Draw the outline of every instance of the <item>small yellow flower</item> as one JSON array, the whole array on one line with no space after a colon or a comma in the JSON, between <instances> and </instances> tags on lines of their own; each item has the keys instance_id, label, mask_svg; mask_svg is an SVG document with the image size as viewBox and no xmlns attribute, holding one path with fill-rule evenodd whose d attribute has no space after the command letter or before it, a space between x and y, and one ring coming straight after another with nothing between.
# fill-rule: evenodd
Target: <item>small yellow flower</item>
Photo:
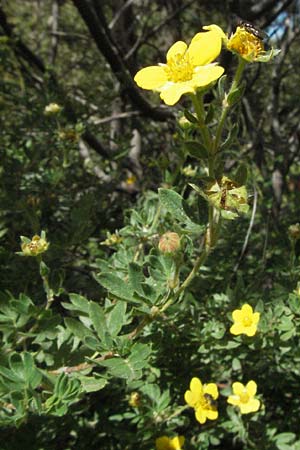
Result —
<instances>
[{"instance_id":1,"label":"small yellow flower","mask_svg":"<svg viewBox=\"0 0 300 450\"><path fill-rule=\"evenodd\" d=\"M239 407L241 414L246 414L258 411L260 406L260 402L258 399L254 398L257 390L257 384L252 380L247 383L246 387L241 382L235 382L232 384L233 394L228 397L227 402L232 405Z\"/></svg>"},{"instance_id":2,"label":"small yellow flower","mask_svg":"<svg viewBox=\"0 0 300 450\"><path fill-rule=\"evenodd\" d=\"M190 390L186 390L184 397L187 404L195 409L195 415L196 419L200 424L204 424L207 419L214 420L218 418L218 414L216 400L218 397L218 389L216 383L202 384L199 378L193 377L190 383Z\"/></svg>"},{"instance_id":3,"label":"small yellow flower","mask_svg":"<svg viewBox=\"0 0 300 450\"><path fill-rule=\"evenodd\" d=\"M194 93L198 88L207 86L218 79L224 73L224 68L212 62L217 58L220 53L222 45L222 40L226 38L224 32L216 25L202 27L208 31L197 33L193 38L189 46L184 41L178 41L171 46L166 55L166 64L160 64L157 66L150 66L142 69L135 75L134 79L138 86L144 89L158 91L162 100L168 105L173 105L178 102L182 95L188 93Z\"/></svg>"},{"instance_id":4,"label":"small yellow flower","mask_svg":"<svg viewBox=\"0 0 300 450\"><path fill-rule=\"evenodd\" d=\"M37 235L36 235L32 237L31 241L27 238L23 236L21 236L22 243L21 246L22 252L24 256L37 256L42 253L43 253L47 250L49 246L49 242L47 242L44 236L41 237Z\"/></svg>"},{"instance_id":5,"label":"small yellow flower","mask_svg":"<svg viewBox=\"0 0 300 450\"><path fill-rule=\"evenodd\" d=\"M57 114L61 111L62 107L56 103L51 103L45 107L44 112L45 115L53 115Z\"/></svg>"},{"instance_id":6,"label":"small yellow flower","mask_svg":"<svg viewBox=\"0 0 300 450\"><path fill-rule=\"evenodd\" d=\"M130 398L128 402L130 406L135 407L133 408L138 408L141 404L141 397L139 393L137 392L133 392L130 394Z\"/></svg>"},{"instance_id":7,"label":"small yellow flower","mask_svg":"<svg viewBox=\"0 0 300 450\"><path fill-rule=\"evenodd\" d=\"M181 450L185 440L184 436L176 436L172 438L170 438L166 436L162 436L156 439L156 450Z\"/></svg>"},{"instance_id":8,"label":"small yellow flower","mask_svg":"<svg viewBox=\"0 0 300 450\"><path fill-rule=\"evenodd\" d=\"M257 326L260 318L260 313L257 312L253 313L252 307L248 304L244 304L240 310L235 310L232 312L232 316L234 323L230 328L230 332L235 335L244 334L250 337L254 336L257 330Z\"/></svg>"},{"instance_id":9,"label":"small yellow flower","mask_svg":"<svg viewBox=\"0 0 300 450\"><path fill-rule=\"evenodd\" d=\"M268 62L278 54L280 50L271 48L269 51L265 51L263 36L260 36L260 32L256 32L254 27L252 33L250 28L242 24L241 24L231 36L230 38L224 39L227 49L237 54L245 60L251 63L254 62Z\"/></svg>"},{"instance_id":10,"label":"small yellow flower","mask_svg":"<svg viewBox=\"0 0 300 450\"><path fill-rule=\"evenodd\" d=\"M299 223L295 223L297 224L290 225L288 229L288 233L290 238L295 241L299 240L300 238L300 225Z\"/></svg>"}]
</instances>

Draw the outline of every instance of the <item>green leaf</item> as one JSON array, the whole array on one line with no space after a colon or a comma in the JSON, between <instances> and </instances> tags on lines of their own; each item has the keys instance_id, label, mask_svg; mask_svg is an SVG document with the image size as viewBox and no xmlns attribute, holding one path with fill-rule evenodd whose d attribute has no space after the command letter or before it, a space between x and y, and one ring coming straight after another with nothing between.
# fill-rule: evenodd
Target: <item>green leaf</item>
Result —
<instances>
[{"instance_id":1,"label":"green leaf","mask_svg":"<svg viewBox=\"0 0 300 450\"><path fill-rule=\"evenodd\" d=\"M209 158L208 157L208 152L205 146L201 143L197 141L186 141L184 144L184 145L186 149L189 153L192 156L200 160Z\"/></svg>"},{"instance_id":2,"label":"green leaf","mask_svg":"<svg viewBox=\"0 0 300 450\"><path fill-rule=\"evenodd\" d=\"M104 388L107 383L107 380L103 378L99 378L83 376L79 376L79 380L81 383L82 387L85 392L96 392Z\"/></svg>"},{"instance_id":3,"label":"green leaf","mask_svg":"<svg viewBox=\"0 0 300 450\"><path fill-rule=\"evenodd\" d=\"M117 276L111 273L101 273L100 275L96 275L97 280L103 287L107 289L109 293L123 300L126 300L132 303L140 303L135 297L134 299L134 294L130 286Z\"/></svg>"},{"instance_id":4,"label":"green leaf","mask_svg":"<svg viewBox=\"0 0 300 450\"><path fill-rule=\"evenodd\" d=\"M118 335L126 321L126 310L127 304L124 302L117 302L113 309L112 310L107 317L107 326L110 333L112 337L114 337Z\"/></svg>"},{"instance_id":5,"label":"green leaf","mask_svg":"<svg viewBox=\"0 0 300 450\"><path fill-rule=\"evenodd\" d=\"M214 108L213 104L209 104L208 110L205 118L205 124L207 124L211 123L214 117L215 111L215 106Z\"/></svg>"},{"instance_id":6,"label":"green leaf","mask_svg":"<svg viewBox=\"0 0 300 450\"><path fill-rule=\"evenodd\" d=\"M161 203L172 216L178 220L185 223L191 221L187 215L184 210L184 201L182 197L178 193L173 190L169 189L159 188L159 198Z\"/></svg>"},{"instance_id":7,"label":"green leaf","mask_svg":"<svg viewBox=\"0 0 300 450\"><path fill-rule=\"evenodd\" d=\"M103 308L100 307L100 305L92 301L90 302L89 303L89 316L92 322L94 328L98 336L101 340L101 341L105 341L105 335L107 331L107 326L104 312Z\"/></svg>"},{"instance_id":8,"label":"green leaf","mask_svg":"<svg viewBox=\"0 0 300 450\"><path fill-rule=\"evenodd\" d=\"M247 180L247 166L244 164L240 164L234 176L233 175L233 180L240 186L245 185Z\"/></svg>"},{"instance_id":9,"label":"green leaf","mask_svg":"<svg viewBox=\"0 0 300 450\"><path fill-rule=\"evenodd\" d=\"M78 337L83 343L86 336L93 336L93 334L91 330L85 326L80 322L79 321L72 318L65 318L64 321L67 328L77 337Z\"/></svg>"},{"instance_id":10,"label":"green leaf","mask_svg":"<svg viewBox=\"0 0 300 450\"><path fill-rule=\"evenodd\" d=\"M78 294L74 293L70 293L69 296L72 304L75 308L77 310L88 314L89 310L89 301L84 297ZM72 308L67 308L70 309Z\"/></svg>"},{"instance_id":11,"label":"green leaf","mask_svg":"<svg viewBox=\"0 0 300 450\"><path fill-rule=\"evenodd\" d=\"M225 141L221 144L220 149L222 151L226 150L231 147L235 140L236 140L239 129L238 125L239 124L235 123L229 132L227 137Z\"/></svg>"},{"instance_id":12,"label":"green leaf","mask_svg":"<svg viewBox=\"0 0 300 450\"><path fill-rule=\"evenodd\" d=\"M143 292L142 284L145 280L145 278L143 274L142 267L138 264L132 262L132 263L129 264L128 272L129 276L129 280L132 290L136 292L138 294L142 296L144 295L144 290Z\"/></svg>"},{"instance_id":13,"label":"green leaf","mask_svg":"<svg viewBox=\"0 0 300 450\"><path fill-rule=\"evenodd\" d=\"M188 111L190 110L185 109L184 112L185 117L192 123L197 124L198 122L198 121L197 117L193 115L193 114Z\"/></svg>"}]
</instances>

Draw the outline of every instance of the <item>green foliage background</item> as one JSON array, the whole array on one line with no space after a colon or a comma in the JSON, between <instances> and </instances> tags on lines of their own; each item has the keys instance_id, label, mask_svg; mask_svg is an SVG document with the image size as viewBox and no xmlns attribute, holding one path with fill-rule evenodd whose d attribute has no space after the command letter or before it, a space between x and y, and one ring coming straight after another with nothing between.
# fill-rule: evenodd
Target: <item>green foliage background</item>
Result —
<instances>
[{"instance_id":1,"label":"green foliage background","mask_svg":"<svg viewBox=\"0 0 300 450\"><path fill-rule=\"evenodd\" d=\"M185 449L233 449L300 450L298 424L300 376L299 330L300 316L299 241L293 246L287 228L300 220L299 149L299 2L289 1L282 10L271 0L264 10L262 2L207 2L169 1L133 2L114 27L109 27L126 2L120 1L2 1L0 7L0 123L1 135L0 158L0 336L0 437L2 450L154 449L156 436L178 434L186 436ZM235 174L243 161L247 169L251 211L245 216L224 223L217 246L182 297L162 313L155 315L169 291L169 282L174 273L174 260L158 251L158 237L169 229L183 235L182 280L188 275L200 246L199 236L204 232L207 213L206 202L194 192L188 183L197 183L203 174L201 167L193 179L181 167L201 165L188 154L183 144L185 135L175 122L187 104L184 99L172 112L162 108L165 119L158 116L159 96L146 93L152 110L147 112L132 101L131 87L121 81L98 48L80 14L80 4L87 4L117 45L132 75L141 67L164 60L167 48L177 39L188 41L205 24L216 23L229 31L231 13L242 15L273 33L272 43L283 50L279 58L268 64L247 67L245 97L232 113L227 132L240 119L240 126L225 152L225 172ZM191 409L184 409L184 394L193 376L218 384L224 396L219 401L219 420L200 426ZM225 403L232 381L256 380L262 407L258 413L242 417ZM229 332L232 311L247 302L262 314L258 333L255 338L233 337ZM51 247L43 257L45 266L41 277L38 259L20 257L20 235L31 236L45 230ZM236 62L225 52L220 57L230 80ZM58 116L44 116L44 107L54 101L64 108ZM132 157L132 138L135 129L142 136L139 157ZM132 392L140 392L140 407L132 407L129 402ZM45 290L45 274L55 299L48 305ZM53 28L54 6L58 6L58 29ZM117 229L120 240L114 245L110 239ZM181 211L178 206L179 193L185 208ZM115 127L115 114L124 114ZM134 174L136 180L133 185L127 179ZM251 212L256 209L250 229ZM28 55L20 43L32 52ZM174 200L170 190L178 192ZM208 94L207 103L214 99Z\"/></svg>"}]
</instances>

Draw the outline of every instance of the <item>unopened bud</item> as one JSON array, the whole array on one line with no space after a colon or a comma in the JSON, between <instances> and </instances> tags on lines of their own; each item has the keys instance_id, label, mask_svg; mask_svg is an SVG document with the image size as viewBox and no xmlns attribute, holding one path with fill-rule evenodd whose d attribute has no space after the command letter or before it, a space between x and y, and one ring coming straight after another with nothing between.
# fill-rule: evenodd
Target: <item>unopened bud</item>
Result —
<instances>
[{"instance_id":1,"label":"unopened bud","mask_svg":"<svg viewBox=\"0 0 300 450\"><path fill-rule=\"evenodd\" d=\"M130 398L128 402L130 406L137 408L138 407L141 405L141 395L137 392L132 392L130 396Z\"/></svg>"},{"instance_id":2,"label":"unopened bud","mask_svg":"<svg viewBox=\"0 0 300 450\"><path fill-rule=\"evenodd\" d=\"M170 253L174 253L178 251L180 248L180 237L177 233L173 232L165 232L160 238L159 242L158 247L161 252L166 254Z\"/></svg>"},{"instance_id":3,"label":"unopened bud","mask_svg":"<svg viewBox=\"0 0 300 450\"><path fill-rule=\"evenodd\" d=\"M297 240L300 238L300 225L299 223L295 223L297 224L290 225L288 229L288 232L289 236L291 239L296 241Z\"/></svg>"},{"instance_id":4,"label":"unopened bud","mask_svg":"<svg viewBox=\"0 0 300 450\"><path fill-rule=\"evenodd\" d=\"M61 111L62 107L56 103L50 103L45 107L44 112L45 115L55 115L59 113Z\"/></svg>"}]
</instances>

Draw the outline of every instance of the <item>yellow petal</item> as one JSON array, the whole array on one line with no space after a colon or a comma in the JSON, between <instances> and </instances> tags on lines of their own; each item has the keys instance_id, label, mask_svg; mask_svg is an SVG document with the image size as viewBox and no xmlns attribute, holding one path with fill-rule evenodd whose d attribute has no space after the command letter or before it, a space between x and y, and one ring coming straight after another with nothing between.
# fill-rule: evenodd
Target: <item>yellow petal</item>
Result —
<instances>
[{"instance_id":1,"label":"yellow petal","mask_svg":"<svg viewBox=\"0 0 300 450\"><path fill-rule=\"evenodd\" d=\"M167 62L171 60L170 59L174 58L175 56L182 55L186 52L187 48L187 44L185 42L181 41L177 41L172 45L168 51L166 56Z\"/></svg>"},{"instance_id":2,"label":"yellow petal","mask_svg":"<svg viewBox=\"0 0 300 450\"><path fill-rule=\"evenodd\" d=\"M195 396L195 394L189 390L185 392L184 397L185 401L189 406L194 407L198 399L198 396Z\"/></svg>"},{"instance_id":3,"label":"yellow petal","mask_svg":"<svg viewBox=\"0 0 300 450\"><path fill-rule=\"evenodd\" d=\"M257 324L259 322L260 318L260 313L256 312L255 312L252 317L253 324Z\"/></svg>"},{"instance_id":4,"label":"yellow petal","mask_svg":"<svg viewBox=\"0 0 300 450\"><path fill-rule=\"evenodd\" d=\"M224 32L218 25L212 24L211 25L205 26L203 26L203 29L211 31L213 31L219 35L222 39L227 40L228 38L226 34Z\"/></svg>"},{"instance_id":5,"label":"yellow petal","mask_svg":"<svg viewBox=\"0 0 300 450\"><path fill-rule=\"evenodd\" d=\"M242 311L237 309L232 312L232 317L235 323L236 322L242 322L243 316Z\"/></svg>"},{"instance_id":6,"label":"yellow petal","mask_svg":"<svg viewBox=\"0 0 300 450\"><path fill-rule=\"evenodd\" d=\"M206 415L209 420L216 420L218 417L218 411L214 410L206 410Z\"/></svg>"},{"instance_id":7,"label":"yellow petal","mask_svg":"<svg viewBox=\"0 0 300 450\"><path fill-rule=\"evenodd\" d=\"M246 386L247 392L250 395L248 396L254 397L257 391L257 384L252 380L250 380L247 384Z\"/></svg>"},{"instance_id":8,"label":"yellow petal","mask_svg":"<svg viewBox=\"0 0 300 450\"><path fill-rule=\"evenodd\" d=\"M234 382L232 385L233 392L234 394L239 396L244 393L244 390L245 388L243 384L239 382Z\"/></svg>"},{"instance_id":9,"label":"yellow petal","mask_svg":"<svg viewBox=\"0 0 300 450\"><path fill-rule=\"evenodd\" d=\"M155 444L156 442L156 449L159 450L168 450L169 448L169 438L167 436L164 436L157 438Z\"/></svg>"},{"instance_id":10,"label":"yellow petal","mask_svg":"<svg viewBox=\"0 0 300 450\"><path fill-rule=\"evenodd\" d=\"M248 402L246 403L242 403L238 406L240 406L240 410L242 414L247 414L249 413L258 411L258 410L260 406L260 401L256 399L252 399Z\"/></svg>"},{"instance_id":11,"label":"yellow petal","mask_svg":"<svg viewBox=\"0 0 300 450\"><path fill-rule=\"evenodd\" d=\"M193 377L190 383L190 387L191 391L195 393L197 395L201 395L203 391L203 388L202 383L199 378L195 377Z\"/></svg>"},{"instance_id":12,"label":"yellow petal","mask_svg":"<svg viewBox=\"0 0 300 450\"><path fill-rule=\"evenodd\" d=\"M190 45L188 49L188 53L194 66L209 64L217 58L220 53L222 45L222 40L220 36L217 32L213 31L209 31L205 32L201 32L196 34L192 40Z\"/></svg>"},{"instance_id":13,"label":"yellow petal","mask_svg":"<svg viewBox=\"0 0 300 450\"><path fill-rule=\"evenodd\" d=\"M206 410L201 409L203 408L198 408L195 413L196 420L201 424L203 424L205 423L207 418L206 414Z\"/></svg>"},{"instance_id":14,"label":"yellow petal","mask_svg":"<svg viewBox=\"0 0 300 450\"><path fill-rule=\"evenodd\" d=\"M205 394L208 394L212 396L214 400L218 398L219 393L218 392L218 388L216 384L214 383L208 383L208 384L204 386L203 390Z\"/></svg>"},{"instance_id":15,"label":"yellow petal","mask_svg":"<svg viewBox=\"0 0 300 450\"><path fill-rule=\"evenodd\" d=\"M245 328L240 324L238 323L236 323L232 325L230 329L230 333L234 335L238 335L243 333L245 332Z\"/></svg>"},{"instance_id":16,"label":"yellow petal","mask_svg":"<svg viewBox=\"0 0 300 450\"><path fill-rule=\"evenodd\" d=\"M245 327L243 333L247 335L249 337L250 337L254 336L257 330L257 325L254 324L248 327Z\"/></svg>"},{"instance_id":17,"label":"yellow petal","mask_svg":"<svg viewBox=\"0 0 300 450\"><path fill-rule=\"evenodd\" d=\"M237 395L230 395L227 400L228 403L232 405L236 405L235 406L240 404L240 397Z\"/></svg>"},{"instance_id":18,"label":"yellow petal","mask_svg":"<svg viewBox=\"0 0 300 450\"><path fill-rule=\"evenodd\" d=\"M214 65L208 65L206 66L200 66L195 69L192 81L195 83L195 86L200 87L206 86L208 85L219 78L223 73L224 72L224 68L220 66Z\"/></svg>"},{"instance_id":19,"label":"yellow petal","mask_svg":"<svg viewBox=\"0 0 300 450\"><path fill-rule=\"evenodd\" d=\"M159 88L167 82L167 76L163 66L149 66L138 71L134 78L134 80L138 86L144 89L151 90Z\"/></svg>"},{"instance_id":20,"label":"yellow petal","mask_svg":"<svg viewBox=\"0 0 300 450\"><path fill-rule=\"evenodd\" d=\"M181 450L181 449L183 445L185 440L184 436L176 436L170 440L170 448L173 450Z\"/></svg>"},{"instance_id":21,"label":"yellow petal","mask_svg":"<svg viewBox=\"0 0 300 450\"><path fill-rule=\"evenodd\" d=\"M171 106L178 102L182 95L186 93L191 93L195 92L195 87L190 83L192 82L177 83L173 83L169 82L171 83L166 83L160 91L160 96L163 101L168 105Z\"/></svg>"},{"instance_id":22,"label":"yellow petal","mask_svg":"<svg viewBox=\"0 0 300 450\"><path fill-rule=\"evenodd\" d=\"M242 310L243 315L251 316L253 314L253 310L251 306L248 304L244 304L242 307L241 312Z\"/></svg>"}]
</instances>

